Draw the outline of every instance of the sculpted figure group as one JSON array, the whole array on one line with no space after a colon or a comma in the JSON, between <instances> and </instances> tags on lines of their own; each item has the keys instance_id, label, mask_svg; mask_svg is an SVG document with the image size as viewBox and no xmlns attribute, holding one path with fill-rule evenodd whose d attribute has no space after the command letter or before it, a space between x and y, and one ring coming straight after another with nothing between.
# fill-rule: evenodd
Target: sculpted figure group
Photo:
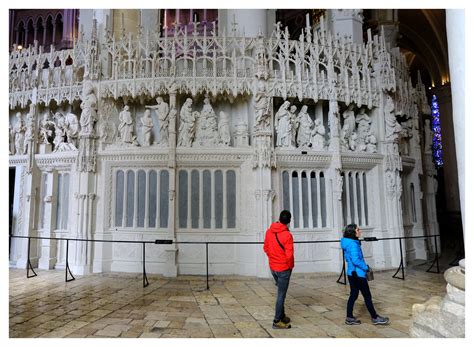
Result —
<instances>
[{"instance_id":1,"label":"sculpted figure group","mask_svg":"<svg viewBox=\"0 0 474 347\"><path fill-rule=\"evenodd\" d=\"M324 150L327 148L326 131L321 118L317 118L313 121L308 112L308 105L303 105L298 114L296 105L291 105L289 101L284 101L275 114L274 119L274 125L276 133L276 146L282 148L310 148L316 150ZM354 105L350 105L342 114L343 122L342 128L338 131L339 121L339 113L334 115L332 122L334 129L331 129L331 136L337 136L338 132L342 150L350 151L362 151L373 153L377 152L377 140L372 130L370 117L365 113L365 109L361 108L355 116Z\"/></svg>"},{"instance_id":2,"label":"sculpted figure group","mask_svg":"<svg viewBox=\"0 0 474 347\"><path fill-rule=\"evenodd\" d=\"M297 113L297 107L294 105L290 105L290 101L285 101L280 107L276 113L274 119L274 125L276 132L276 146L283 148L311 148L315 150L324 150L326 147L326 141L325 137L326 131L322 123L321 119L317 118L314 122L311 118L308 112L308 106L303 105L299 113Z\"/></svg>"}]
</instances>

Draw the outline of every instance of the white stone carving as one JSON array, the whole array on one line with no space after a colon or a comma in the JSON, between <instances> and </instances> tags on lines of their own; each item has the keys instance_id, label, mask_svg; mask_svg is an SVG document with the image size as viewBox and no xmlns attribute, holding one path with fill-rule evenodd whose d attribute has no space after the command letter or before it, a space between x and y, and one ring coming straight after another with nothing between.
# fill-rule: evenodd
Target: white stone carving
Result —
<instances>
[{"instance_id":1,"label":"white stone carving","mask_svg":"<svg viewBox=\"0 0 474 347\"><path fill-rule=\"evenodd\" d=\"M24 143L26 128L23 118L22 113L17 111L16 115L17 121L14 127L14 131L15 135L14 137L15 147L15 154L20 155L24 154Z\"/></svg>"},{"instance_id":2,"label":"white stone carving","mask_svg":"<svg viewBox=\"0 0 474 347\"><path fill-rule=\"evenodd\" d=\"M214 146L218 144L219 140L217 117L211 104L207 96L204 100L204 104L202 109L199 114L196 113L197 116L195 138L193 146Z\"/></svg>"},{"instance_id":3,"label":"white stone carving","mask_svg":"<svg viewBox=\"0 0 474 347\"><path fill-rule=\"evenodd\" d=\"M188 98L183 105L180 112L180 122L178 140L177 146L187 147L191 147L194 139L195 131L195 124L196 118L199 118L199 112L195 111L193 114L192 107L192 99Z\"/></svg>"},{"instance_id":4,"label":"white stone carving","mask_svg":"<svg viewBox=\"0 0 474 347\"><path fill-rule=\"evenodd\" d=\"M270 107L271 103L269 98L265 90L265 82L260 80L258 83L258 90L254 98L255 120L254 131L266 131L270 130L271 124L271 114Z\"/></svg>"},{"instance_id":5,"label":"white stone carving","mask_svg":"<svg viewBox=\"0 0 474 347\"><path fill-rule=\"evenodd\" d=\"M60 150L61 144L63 144L66 140L65 118L61 112L56 112L54 116L55 124L55 137L53 142L55 146L54 152L55 150L55 152L59 150Z\"/></svg>"},{"instance_id":6,"label":"white stone carving","mask_svg":"<svg viewBox=\"0 0 474 347\"><path fill-rule=\"evenodd\" d=\"M120 138L122 144L132 144L136 145L138 144L136 140L136 135L134 135L134 121L128 105L125 105L123 109L119 115L119 119L120 123L118 127Z\"/></svg>"},{"instance_id":7,"label":"white stone carving","mask_svg":"<svg viewBox=\"0 0 474 347\"><path fill-rule=\"evenodd\" d=\"M240 122L241 123L239 123L235 125L234 138L234 146L237 147L245 147L249 146L249 134L248 125L249 124Z\"/></svg>"},{"instance_id":8,"label":"white stone carving","mask_svg":"<svg viewBox=\"0 0 474 347\"><path fill-rule=\"evenodd\" d=\"M321 119L317 118L314 122L314 127L311 133L311 148L315 150L320 151L326 149L326 142L325 137L326 131Z\"/></svg>"},{"instance_id":9,"label":"white stone carving","mask_svg":"<svg viewBox=\"0 0 474 347\"><path fill-rule=\"evenodd\" d=\"M116 114L116 108L114 103L109 99L108 99L101 103L100 113L101 117L99 127L99 137L101 142L107 144L114 143L117 132L117 127L115 123L111 120Z\"/></svg>"},{"instance_id":10,"label":"white stone carving","mask_svg":"<svg viewBox=\"0 0 474 347\"><path fill-rule=\"evenodd\" d=\"M299 127L299 124L297 120L297 113L296 115L297 107L293 104L290 108L289 112L290 122L290 135L291 133L290 140L290 147L295 148L296 148L296 139L297 131Z\"/></svg>"},{"instance_id":11,"label":"white stone carving","mask_svg":"<svg viewBox=\"0 0 474 347\"><path fill-rule=\"evenodd\" d=\"M156 99L157 105L150 105L144 107L148 109L152 109L156 110L156 113L159 121L160 131L160 145L168 146L169 130L169 104L164 101L162 97L157 97Z\"/></svg>"},{"instance_id":12,"label":"white stone carving","mask_svg":"<svg viewBox=\"0 0 474 347\"><path fill-rule=\"evenodd\" d=\"M310 146L312 138L312 134L314 123L309 115L307 111L308 107L305 105L303 105L298 115L297 120L298 127L297 140L298 147L307 148Z\"/></svg>"},{"instance_id":13,"label":"white stone carving","mask_svg":"<svg viewBox=\"0 0 474 347\"><path fill-rule=\"evenodd\" d=\"M385 130L385 137L386 141L391 142L398 143L399 138L399 134L402 130L401 125L397 122L394 111L394 106L393 99L389 96L387 96L387 100L384 108Z\"/></svg>"},{"instance_id":14,"label":"white stone carving","mask_svg":"<svg viewBox=\"0 0 474 347\"><path fill-rule=\"evenodd\" d=\"M223 111L219 111L219 121L218 125L219 133L219 143L224 146L230 146L231 136L230 132L229 119L228 115Z\"/></svg>"},{"instance_id":15,"label":"white stone carving","mask_svg":"<svg viewBox=\"0 0 474 347\"><path fill-rule=\"evenodd\" d=\"M149 109L145 110L144 114L141 118L142 129L142 133L141 142L142 146L150 146L152 143L151 137L154 124L153 125L153 120L151 116L151 112Z\"/></svg>"},{"instance_id":16,"label":"white stone carving","mask_svg":"<svg viewBox=\"0 0 474 347\"><path fill-rule=\"evenodd\" d=\"M355 150L355 141L357 137L357 134L354 134L356 122L353 107L353 105L351 105L342 113L344 121L341 131L341 135L340 139L341 143L341 147L346 150Z\"/></svg>"},{"instance_id":17,"label":"white stone carving","mask_svg":"<svg viewBox=\"0 0 474 347\"><path fill-rule=\"evenodd\" d=\"M10 155L14 154L15 148L14 144L15 140L15 135L14 130L10 122L9 123L9 153Z\"/></svg>"},{"instance_id":18,"label":"white stone carving","mask_svg":"<svg viewBox=\"0 0 474 347\"><path fill-rule=\"evenodd\" d=\"M67 138L67 142L76 149L78 148L78 143L79 131L80 127L79 124L77 117L74 113L69 113L65 115L64 125Z\"/></svg>"},{"instance_id":19,"label":"white stone carving","mask_svg":"<svg viewBox=\"0 0 474 347\"><path fill-rule=\"evenodd\" d=\"M45 144L51 144L53 139L54 139L54 134L55 124L53 120L51 118L50 112L48 111L43 114L43 118L41 122L40 131L40 143Z\"/></svg>"},{"instance_id":20,"label":"white stone carving","mask_svg":"<svg viewBox=\"0 0 474 347\"><path fill-rule=\"evenodd\" d=\"M80 106L82 110L80 118L80 122L81 128L80 135L95 135L94 126L97 119L97 99L92 82L86 81L83 87L83 95L82 102Z\"/></svg>"},{"instance_id":21,"label":"white stone carving","mask_svg":"<svg viewBox=\"0 0 474 347\"><path fill-rule=\"evenodd\" d=\"M30 153L34 153L34 145L36 130L36 125L35 127L36 119L35 114L36 108L34 104L30 104L30 111L27 113L26 118L26 128L24 140L24 146L23 148L24 154Z\"/></svg>"},{"instance_id":22,"label":"white stone carving","mask_svg":"<svg viewBox=\"0 0 474 347\"><path fill-rule=\"evenodd\" d=\"M276 146L279 147L291 147L292 125L289 111L288 109L290 105L290 101L285 101L280 107L275 116L275 127L277 135Z\"/></svg>"}]
</instances>

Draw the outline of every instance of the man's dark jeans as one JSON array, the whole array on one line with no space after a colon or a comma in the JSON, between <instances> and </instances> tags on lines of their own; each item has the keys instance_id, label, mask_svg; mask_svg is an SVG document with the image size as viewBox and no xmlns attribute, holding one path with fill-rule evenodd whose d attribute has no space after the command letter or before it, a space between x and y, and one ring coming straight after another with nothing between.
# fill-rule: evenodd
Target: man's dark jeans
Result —
<instances>
[{"instance_id":1,"label":"man's dark jeans","mask_svg":"<svg viewBox=\"0 0 474 347\"><path fill-rule=\"evenodd\" d=\"M280 320L285 316L284 305L285 300L288 287L292 271L291 269L279 272L271 270L273 277L278 288L277 295L275 310L275 314L274 321L276 322Z\"/></svg>"},{"instance_id":2,"label":"man's dark jeans","mask_svg":"<svg viewBox=\"0 0 474 347\"><path fill-rule=\"evenodd\" d=\"M366 306L372 318L376 318L377 314L372 302L372 298L367 279L362 277L358 277L356 273L353 271L352 276L348 276L349 281L351 290L347 305L347 317L353 317L353 309L355 301L358 297L359 291L361 292L364 298Z\"/></svg>"}]
</instances>

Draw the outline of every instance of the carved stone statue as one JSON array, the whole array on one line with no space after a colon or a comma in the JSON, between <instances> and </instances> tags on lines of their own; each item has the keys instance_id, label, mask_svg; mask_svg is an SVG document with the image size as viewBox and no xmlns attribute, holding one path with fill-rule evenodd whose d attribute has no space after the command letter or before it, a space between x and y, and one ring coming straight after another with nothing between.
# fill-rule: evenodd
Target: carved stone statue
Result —
<instances>
[{"instance_id":1,"label":"carved stone statue","mask_svg":"<svg viewBox=\"0 0 474 347\"><path fill-rule=\"evenodd\" d=\"M77 117L74 113L68 113L65 117L65 129L67 137L67 142L71 145L75 147L77 150L78 146L79 128L79 123Z\"/></svg>"},{"instance_id":2,"label":"carved stone statue","mask_svg":"<svg viewBox=\"0 0 474 347\"><path fill-rule=\"evenodd\" d=\"M33 150L31 147L35 139L36 128L35 125L35 108L36 108L34 104L30 104L30 111L27 113L26 118L26 129L25 133L24 144L23 153L26 154L31 150Z\"/></svg>"},{"instance_id":3,"label":"carved stone statue","mask_svg":"<svg viewBox=\"0 0 474 347\"><path fill-rule=\"evenodd\" d=\"M376 143L377 145L377 140L375 136L373 134L369 134L367 138L366 139L366 149L365 147L366 152L371 153L375 153L377 152L377 148Z\"/></svg>"},{"instance_id":4,"label":"carved stone statue","mask_svg":"<svg viewBox=\"0 0 474 347\"><path fill-rule=\"evenodd\" d=\"M134 134L134 122L128 105L125 105L123 109L119 115L119 119L120 123L118 127L119 132L122 143L127 144L136 144L136 137Z\"/></svg>"},{"instance_id":5,"label":"carved stone statue","mask_svg":"<svg viewBox=\"0 0 474 347\"><path fill-rule=\"evenodd\" d=\"M45 112L42 119L40 129L40 139L41 143L46 144L51 144L54 138L54 134L55 124L53 120L52 120L49 112Z\"/></svg>"},{"instance_id":6,"label":"carved stone statue","mask_svg":"<svg viewBox=\"0 0 474 347\"><path fill-rule=\"evenodd\" d=\"M407 121L401 123L402 130L400 132L401 141L400 146L400 150L403 156L404 155L409 155L409 143L410 139L413 135L412 126L413 128L413 121L412 119L408 119Z\"/></svg>"},{"instance_id":7,"label":"carved stone statue","mask_svg":"<svg viewBox=\"0 0 474 347\"><path fill-rule=\"evenodd\" d=\"M178 141L177 146L187 147L191 147L194 139L195 127L195 119L199 116L199 112L192 112L192 98L187 98L180 111L180 125L179 130Z\"/></svg>"},{"instance_id":8,"label":"carved stone statue","mask_svg":"<svg viewBox=\"0 0 474 347\"><path fill-rule=\"evenodd\" d=\"M66 136L65 119L62 113L58 112L56 112L53 118L54 118L55 122L55 137L53 142L54 142L55 147L54 152L58 151L63 143L65 142Z\"/></svg>"},{"instance_id":9,"label":"carved stone statue","mask_svg":"<svg viewBox=\"0 0 474 347\"><path fill-rule=\"evenodd\" d=\"M99 127L99 133L100 141L107 144L114 143L117 131L117 127L115 123L111 120L112 116L116 111L116 107L114 103L109 100L105 100L101 105L101 112L100 110L101 119Z\"/></svg>"},{"instance_id":10,"label":"carved stone statue","mask_svg":"<svg viewBox=\"0 0 474 347\"><path fill-rule=\"evenodd\" d=\"M157 104L150 106L145 106L145 108L150 109L155 109L156 111L160 126L160 145L168 145L169 131L169 104L164 101L162 97L157 97L156 100Z\"/></svg>"},{"instance_id":11,"label":"carved stone statue","mask_svg":"<svg viewBox=\"0 0 474 347\"><path fill-rule=\"evenodd\" d=\"M9 123L9 153L10 155L14 154L15 149L14 146L14 136L15 138L14 130L10 122Z\"/></svg>"},{"instance_id":12,"label":"carved stone statue","mask_svg":"<svg viewBox=\"0 0 474 347\"><path fill-rule=\"evenodd\" d=\"M367 148L367 139L370 135L371 127L371 120L369 116L365 113L365 109L361 108L358 115L356 116L355 121L357 124L357 132L356 130L357 135L356 146L355 151L365 151Z\"/></svg>"},{"instance_id":13,"label":"carved stone statue","mask_svg":"<svg viewBox=\"0 0 474 347\"><path fill-rule=\"evenodd\" d=\"M21 112L17 112L16 115L17 121L14 127L14 132L15 154L20 155L24 154L24 143L26 127L22 116Z\"/></svg>"},{"instance_id":14,"label":"carved stone statue","mask_svg":"<svg viewBox=\"0 0 474 347\"><path fill-rule=\"evenodd\" d=\"M270 130L270 120L271 116L270 107L270 101L265 91L265 86L263 81L259 81L259 89L255 96L254 100L255 114L255 120L254 131Z\"/></svg>"},{"instance_id":15,"label":"carved stone statue","mask_svg":"<svg viewBox=\"0 0 474 347\"><path fill-rule=\"evenodd\" d=\"M230 134L229 119L228 115L223 111L220 111L219 116L219 122L218 126L219 130L219 143L225 146L229 146L230 144L231 136Z\"/></svg>"},{"instance_id":16,"label":"carved stone statue","mask_svg":"<svg viewBox=\"0 0 474 347\"><path fill-rule=\"evenodd\" d=\"M204 104L200 114L200 119L201 117L203 128L200 130L203 130L203 137L201 140L201 145L210 146L216 145L219 141L218 126L217 121L217 117L210 102L207 96L204 100Z\"/></svg>"},{"instance_id":17,"label":"carved stone statue","mask_svg":"<svg viewBox=\"0 0 474 347\"><path fill-rule=\"evenodd\" d=\"M285 102L280 108L278 112L278 121L276 129L277 135L276 147L290 147L292 138L292 124L290 114L287 109L289 105L289 102Z\"/></svg>"},{"instance_id":18,"label":"carved stone statue","mask_svg":"<svg viewBox=\"0 0 474 347\"><path fill-rule=\"evenodd\" d=\"M234 139L234 146L237 147L244 147L249 146L249 136L248 125L245 123L238 123L237 125L236 123L234 134L233 133Z\"/></svg>"},{"instance_id":19,"label":"carved stone statue","mask_svg":"<svg viewBox=\"0 0 474 347\"><path fill-rule=\"evenodd\" d=\"M339 107L337 103L337 101L330 101L329 106L329 120L330 134L331 138L335 137L339 137L340 128L339 111Z\"/></svg>"},{"instance_id":20,"label":"carved stone statue","mask_svg":"<svg viewBox=\"0 0 474 347\"><path fill-rule=\"evenodd\" d=\"M97 100L92 83L88 81L85 81L83 89L83 100L80 106L82 110L81 114L80 119L81 130L80 135L94 135L94 126L97 119L97 111L96 113L97 105Z\"/></svg>"},{"instance_id":21,"label":"carved stone statue","mask_svg":"<svg viewBox=\"0 0 474 347\"><path fill-rule=\"evenodd\" d=\"M299 124L299 130L297 136L297 141L298 147L309 147L311 143L313 126L314 124L307 111L308 108L305 104L301 109L298 115L297 120L297 124Z\"/></svg>"},{"instance_id":22,"label":"carved stone statue","mask_svg":"<svg viewBox=\"0 0 474 347\"><path fill-rule=\"evenodd\" d=\"M314 120L314 127L311 133L312 134L311 143L311 147L315 150L324 150L326 145L325 144L325 135L326 131L323 124L322 125L322 120L319 118Z\"/></svg>"},{"instance_id":23,"label":"carved stone statue","mask_svg":"<svg viewBox=\"0 0 474 347\"><path fill-rule=\"evenodd\" d=\"M385 128L385 135L386 141L397 142L399 138L399 134L402 129L400 125L397 121L394 112L394 104L392 98L388 95L386 104L384 108Z\"/></svg>"},{"instance_id":24,"label":"carved stone statue","mask_svg":"<svg viewBox=\"0 0 474 347\"><path fill-rule=\"evenodd\" d=\"M151 112L149 109L145 110L144 114L141 118L142 130L142 137L141 142L143 146L150 146L152 142L151 141L152 130L154 125L153 120L151 116Z\"/></svg>"},{"instance_id":25,"label":"carved stone statue","mask_svg":"<svg viewBox=\"0 0 474 347\"><path fill-rule=\"evenodd\" d=\"M353 150L355 149L355 144L354 142L357 135L353 136L354 131L356 122L353 109L353 105L350 105L343 113L344 123L341 130L341 136L340 140L343 148Z\"/></svg>"}]
</instances>

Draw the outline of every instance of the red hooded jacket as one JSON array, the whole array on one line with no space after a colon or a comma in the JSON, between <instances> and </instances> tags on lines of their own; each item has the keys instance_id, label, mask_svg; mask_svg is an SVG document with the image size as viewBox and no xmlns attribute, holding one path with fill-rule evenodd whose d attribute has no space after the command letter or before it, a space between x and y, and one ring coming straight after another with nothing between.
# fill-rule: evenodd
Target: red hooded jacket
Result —
<instances>
[{"instance_id":1,"label":"red hooded jacket","mask_svg":"<svg viewBox=\"0 0 474 347\"><path fill-rule=\"evenodd\" d=\"M283 271L294 268L294 258L293 237L286 225L279 222L273 222L266 232L263 248L269 259L269 265L271 270L279 272ZM278 236L278 239L283 246L285 250L282 249L277 240L276 235Z\"/></svg>"}]
</instances>

